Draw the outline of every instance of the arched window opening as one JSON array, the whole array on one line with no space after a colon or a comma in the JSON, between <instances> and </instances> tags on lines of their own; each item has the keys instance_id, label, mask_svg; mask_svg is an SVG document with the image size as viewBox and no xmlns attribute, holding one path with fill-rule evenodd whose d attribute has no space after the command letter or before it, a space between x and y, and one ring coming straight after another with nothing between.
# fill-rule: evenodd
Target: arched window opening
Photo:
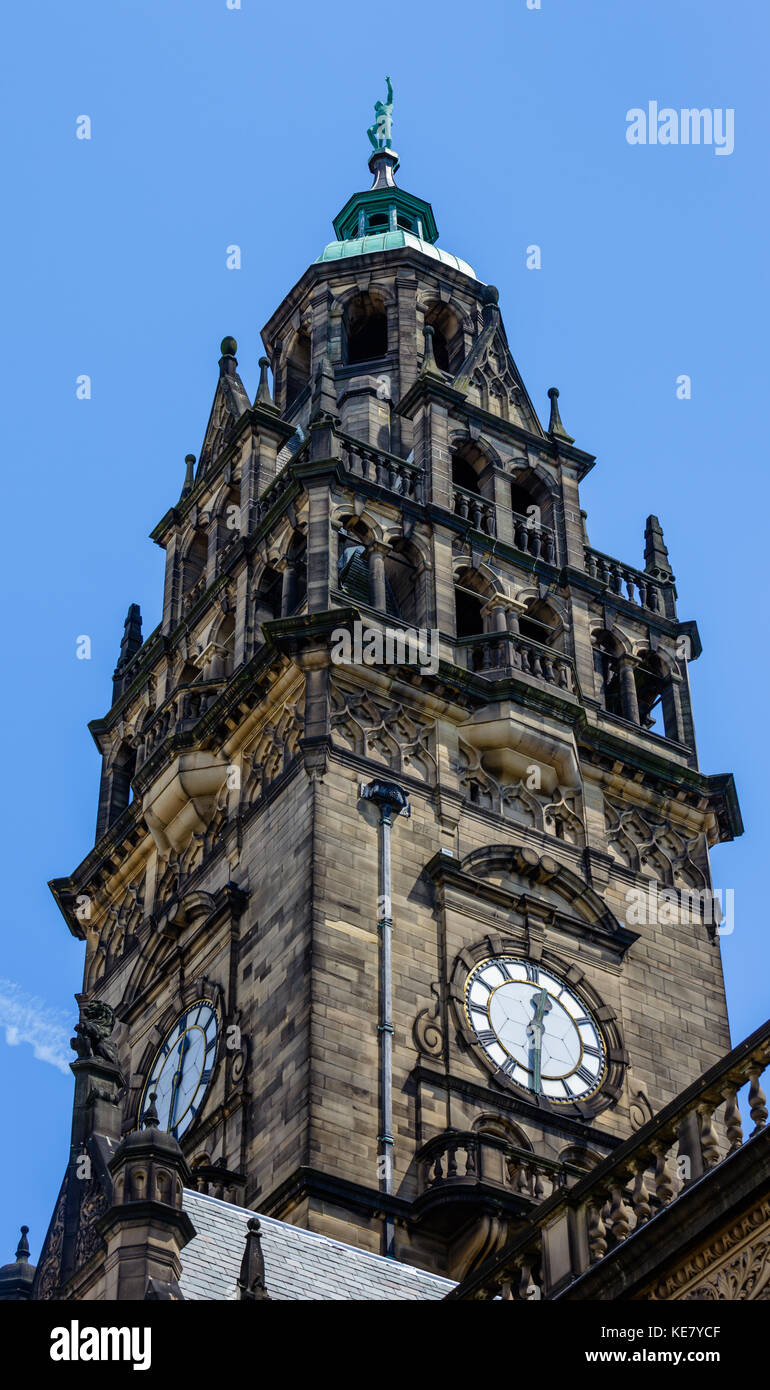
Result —
<instances>
[{"instance_id":1,"label":"arched window opening","mask_svg":"<svg viewBox=\"0 0 770 1390\"><path fill-rule=\"evenodd\" d=\"M389 227L389 213L372 213L368 219L368 228L373 231L385 229Z\"/></svg>"},{"instance_id":2,"label":"arched window opening","mask_svg":"<svg viewBox=\"0 0 770 1390\"><path fill-rule=\"evenodd\" d=\"M524 638L562 650L563 625L553 608L544 600L530 599L527 603L527 612L519 617L519 631Z\"/></svg>"},{"instance_id":3,"label":"arched window opening","mask_svg":"<svg viewBox=\"0 0 770 1390\"><path fill-rule=\"evenodd\" d=\"M124 740L121 744L115 756L112 767L111 822L115 820L131 802L133 798L131 783L136 771L136 749Z\"/></svg>"},{"instance_id":4,"label":"arched window opening","mask_svg":"<svg viewBox=\"0 0 770 1390\"><path fill-rule=\"evenodd\" d=\"M608 713L622 717L624 713L620 677L620 646L610 633L600 632L593 637L594 653L594 668L598 678L598 691L604 707Z\"/></svg>"},{"instance_id":5,"label":"arched window opening","mask_svg":"<svg viewBox=\"0 0 770 1390\"><path fill-rule=\"evenodd\" d=\"M465 354L462 326L459 316L446 304L433 304L425 311L425 325L433 327L433 352L436 363L440 370L456 375L462 365Z\"/></svg>"},{"instance_id":6,"label":"arched window opening","mask_svg":"<svg viewBox=\"0 0 770 1390\"><path fill-rule=\"evenodd\" d=\"M257 643L263 643L265 639L263 628L264 623L276 620L281 614L282 579L280 574L269 565L263 572L254 596L254 625L255 635Z\"/></svg>"},{"instance_id":7,"label":"arched window opening","mask_svg":"<svg viewBox=\"0 0 770 1390\"><path fill-rule=\"evenodd\" d=\"M452 481L454 486L475 494L479 496L485 495L480 482L480 476L486 467L488 462L484 453L476 445L469 443L461 446L453 451L451 457Z\"/></svg>"},{"instance_id":8,"label":"arched window opening","mask_svg":"<svg viewBox=\"0 0 770 1390\"><path fill-rule=\"evenodd\" d=\"M288 576L285 590L285 602L282 606L283 616L287 616L297 610L305 600L307 592L306 537L302 534L296 532L287 552L287 564Z\"/></svg>"},{"instance_id":9,"label":"arched window opening","mask_svg":"<svg viewBox=\"0 0 770 1390\"><path fill-rule=\"evenodd\" d=\"M553 528L553 513L551 493L533 473L519 473L510 482L510 505L515 516L525 518L529 526L539 529L540 527ZM532 508L538 509L533 513Z\"/></svg>"},{"instance_id":10,"label":"arched window opening","mask_svg":"<svg viewBox=\"0 0 770 1390\"><path fill-rule=\"evenodd\" d=\"M458 639L481 635L485 630L483 608L494 592L492 584L474 569L466 568L459 571L455 580L455 600L456 634Z\"/></svg>"},{"instance_id":11,"label":"arched window opening","mask_svg":"<svg viewBox=\"0 0 770 1390\"><path fill-rule=\"evenodd\" d=\"M392 606L395 615L411 626L417 628L428 626L420 581L420 556L410 542L396 541L385 557L384 567L389 612Z\"/></svg>"},{"instance_id":12,"label":"arched window opening","mask_svg":"<svg viewBox=\"0 0 770 1390\"><path fill-rule=\"evenodd\" d=\"M295 337L286 365L286 411L290 410L293 404L309 384L311 371L311 342L309 334L302 329Z\"/></svg>"},{"instance_id":13,"label":"arched window opening","mask_svg":"<svg viewBox=\"0 0 770 1390\"><path fill-rule=\"evenodd\" d=\"M350 303L343 320L345 351L345 358L348 364L352 365L382 358L387 354L387 317L382 301L368 293L359 293Z\"/></svg>"},{"instance_id":14,"label":"arched window opening","mask_svg":"<svg viewBox=\"0 0 770 1390\"><path fill-rule=\"evenodd\" d=\"M182 563L182 593L186 595L203 579L206 570L208 551L208 542L206 534L202 530L197 530L190 545L185 553Z\"/></svg>"},{"instance_id":15,"label":"arched window opening","mask_svg":"<svg viewBox=\"0 0 770 1390\"><path fill-rule=\"evenodd\" d=\"M666 674L659 657L652 653L646 653L634 671L639 712L639 720L642 727L665 737L677 738L676 731L666 728L666 718L665 699L667 684Z\"/></svg>"}]
</instances>

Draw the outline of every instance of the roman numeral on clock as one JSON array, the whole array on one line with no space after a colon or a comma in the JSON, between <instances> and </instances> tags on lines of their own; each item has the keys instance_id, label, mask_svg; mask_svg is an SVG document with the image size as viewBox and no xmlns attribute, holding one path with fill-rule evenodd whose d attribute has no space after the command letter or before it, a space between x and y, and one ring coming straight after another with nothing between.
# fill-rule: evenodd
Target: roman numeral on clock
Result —
<instances>
[{"instance_id":1,"label":"roman numeral on clock","mask_svg":"<svg viewBox=\"0 0 770 1390\"><path fill-rule=\"evenodd\" d=\"M496 1035L492 1029L484 1029L478 1031L477 1035L480 1042L485 1046L488 1046L498 1041Z\"/></svg>"}]
</instances>

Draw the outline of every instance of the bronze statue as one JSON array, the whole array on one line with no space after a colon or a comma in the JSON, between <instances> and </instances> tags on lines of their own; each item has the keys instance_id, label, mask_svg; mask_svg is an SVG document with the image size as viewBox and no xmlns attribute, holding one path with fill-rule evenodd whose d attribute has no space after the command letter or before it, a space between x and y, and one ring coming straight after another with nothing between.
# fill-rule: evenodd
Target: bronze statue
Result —
<instances>
[{"instance_id":1,"label":"bronze statue","mask_svg":"<svg viewBox=\"0 0 770 1390\"><path fill-rule=\"evenodd\" d=\"M374 150L378 150L392 147L391 133L392 125L393 97L393 90L390 77L386 77L387 89L387 95L386 102L376 101L375 106L375 123L369 127L367 133Z\"/></svg>"}]
</instances>

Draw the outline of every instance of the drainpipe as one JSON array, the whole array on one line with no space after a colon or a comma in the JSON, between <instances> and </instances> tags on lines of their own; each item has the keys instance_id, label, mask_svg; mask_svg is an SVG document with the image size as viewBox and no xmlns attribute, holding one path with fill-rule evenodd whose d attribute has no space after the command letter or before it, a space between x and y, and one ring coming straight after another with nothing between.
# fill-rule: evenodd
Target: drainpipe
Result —
<instances>
[{"instance_id":1,"label":"drainpipe","mask_svg":"<svg viewBox=\"0 0 770 1390\"><path fill-rule=\"evenodd\" d=\"M392 1063L393 1032L392 999L392 918L391 895L391 834L393 814L410 815L409 801L403 790L395 784L374 779L369 785L361 784L361 797L374 802L380 809L379 831L378 918L380 995L378 1034L379 1042L380 1102L378 1145L378 1175L380 1191L390 1195L393 1191L393 1144ZM383 1254L394 1258L394 1218L389 1212L385 1214Z\"/></svg>"}]
</instances>

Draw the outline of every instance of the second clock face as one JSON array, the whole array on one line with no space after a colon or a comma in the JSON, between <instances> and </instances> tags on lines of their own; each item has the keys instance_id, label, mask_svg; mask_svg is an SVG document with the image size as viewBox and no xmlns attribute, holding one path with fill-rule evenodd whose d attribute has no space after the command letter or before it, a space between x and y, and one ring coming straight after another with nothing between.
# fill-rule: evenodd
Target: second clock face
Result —
<instances>
[{"instance_id":1,"label":"second clock face","mask_svg":"<svg viewBox=\"0 0 770 1390\"><path fill-rule=\"evenodd\" d=\"M195 1118L212 1074L216 1054L217 1032L217 1014L209 1001L198 1001L187 1009L175 1023L157 1052L143 1096L141 1111L143 1117L152 1093L157 1093L156 1103L160 1128L171 1132L178 1140Z\"/></svg>"},{"instance_id":2,"label":"second clock face","mask_svg":"<svg viewBox=\"0 0 770 1390\"><path fill-rule=\"evenodd\" d=\"M468 978L465 991L465 1011L470 1024L489 1058L512 1081L552 1102L564 1104L589 1098L600 1086L606 1073L606 1049L602 1032L589 1010L562 979L532 962L511 956L502 956L480 961Z\"/></svg>"}]
</instances>

